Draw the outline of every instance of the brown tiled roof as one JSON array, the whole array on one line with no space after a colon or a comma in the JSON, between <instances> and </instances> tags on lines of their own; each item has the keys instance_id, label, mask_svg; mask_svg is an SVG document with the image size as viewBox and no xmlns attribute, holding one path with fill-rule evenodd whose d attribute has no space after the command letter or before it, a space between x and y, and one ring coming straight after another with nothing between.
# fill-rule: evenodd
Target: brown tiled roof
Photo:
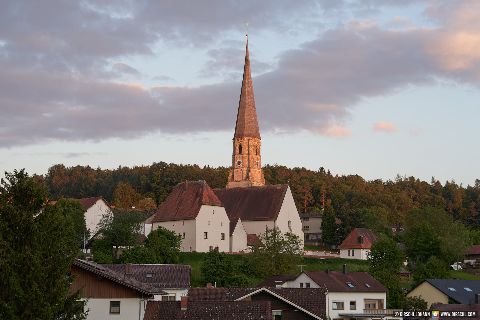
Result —
<instances>
[{"instance_id":1,"label":"brown tiled roof","mask_svg":"<svg viewBox=\"0 0 480 320\"><path fill-rule=\"evenodd\" d=\"M253 83L251 76L250 63L248 47L248 42L247 40L244 70L241 92L239 103L234 138L249 137L260 138L260 135L254 98Z\"/></svg>"},{"instance_id":2,"label":"brown tiled roof","mask_svg":"<svg viewBox=\"0 0 480 320\"><path fill-rule=\"evenodd\" d=\"M178 220L190 220L196 218L202 205L222 206L221 202L205 181L186 181L177 185L162 204L158 208L151 222L156 222Z\"/></svg>"},{"instance_id":3,"label":"brown tiled roof","mask_svg":"<svg viewBox=\"0 0 480 320\"><path fill-rule=\"evenodd\" d=\"M466 253L466 255L480 255L480 245L474 245L469 248L468 249Z\"/></svg>"},{"instance_id":4,"label":"brown tiled roof","mask_svg":"<svg viewBox=\"0 0 480 320\"><path fill-rule=\"evenodd\" d=\"M185 289L190 287L191 266L187 265L165 264L105 264L103 266L118 273L134 279L139 282L147 284L156 290L180 288Z\"/></svg>"},{"instance_id":5,"label":"brown tiled roof","mask_svg":"<svg viewBox=\"0 0 480 320\"><path fill-rule=\"evenodd\" d=\"M83 210L87 210L91 207L99 200L104 199L101 197L87 197L89 198L74 199L78 201L79 201L82 206L85 209Z\"/></svg>"},{"instance_id":6,"label":"brown tiled roof","mask_svg":"<svg viewBox=\"0 0 480 320\"><path fill-rule=\"evenodd\" d=\"M214 189L214 191L224 206L230 221L237 221L239 217L243 221L261 221L276 220L284 200L288 185L269 185L267 186L261 186L238 188L234 188Z\"/></svg>"},{"instance_id":7,"label":"brown tiled roof","mask_svg":"<svg viewBox=\"0 0 480 320\"><path fill-rule=\"evenodd\" d=\"M267 301L252 302L248 301L188 301L186 310L181 310L181 302L175 302L148 301L143 320L233 320L272 320L271 304Z\"/></svg>"},{"instance_id":8,"label":"brown tiled roof","mask_svg":"<svg viewBox=\"0 0 480 320\"><path fill-rule=\"evenodd\" d=\"M253 246L259 243L260 243L260 239L259 239L258 235L254 234L247 234L247 245L249 246Z\"/></svg>"},{"instance_id":9,"label":"brown tiled roof","mask_svg":"<svg viewBox=\"0 0 480 320\"><path fill-rule=\"evenodd\" d=\"M102 265L89 261L82 260L76 259L73 264L75 266L82 269L93 273L103 278L107 279L124 286L137 291L142 294L148 295L159 294L165 294L165 292L154 288L154 287L146 283L140 282L131 277L126 276Z\"/></svg>"},{"instance_id":10,"label":"brown tiled roof","mask_svg":"<svg viewBox=\"0 0 480 320\"><path fill-rule=\"evenodd\" d=\"M257 285L257 287L271 287L275 288L277 285L281 285L288 281L290 281L296 279L298 275L276 275L266 279Z\"/></svg>"},{"instance_id":11,"label":"brown tiled roof","mask_svg":"<svg viewBox=\"0 0 480 320\"><path fill-rule=\"evenodd\" d=\"M263 293L274 296L287 303L301 308L317 317L323 318L325 314L325 290L322 288L267 288L264 287L260 288L193 288L189 290L188 297L189 301L237 301L247 299L247 296Z\"/></svg>"},{"instance_id":12,"label":"brown tiled roof","mask_svg":"<svg viewBox=\"0 0 480 320\"><path fill-rule=\"evenodd\" d=\"M346 272L346 273L334 271L308 271L303 273L305 274L314 281L317 285L326 287L329 292L386 292L386 288L378 281L369 274L365 272Z\"/></svg>"},{"instance_id":13,"label":"brown tiled roof","mask_svg":"<svg viewBox=\"0 0 480 320\"><path fill-rule=\"evenodd\" d=\"M343 241L338 248L341 249L370 249L376 239L376 237L371 230L364 228L354 228L351 232Z\"/></svg>"}]
</instances>

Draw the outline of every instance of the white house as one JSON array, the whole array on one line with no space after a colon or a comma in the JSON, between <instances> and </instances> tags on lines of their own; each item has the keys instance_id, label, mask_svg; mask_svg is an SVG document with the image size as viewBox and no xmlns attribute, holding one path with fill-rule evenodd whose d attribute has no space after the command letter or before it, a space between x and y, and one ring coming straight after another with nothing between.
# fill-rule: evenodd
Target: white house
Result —
<instances>
[{"instance_id":1,"label":"white house","mask_svg":"<svg viewBox=\"0 0 480 320\"><path fill-rule=\"evenodd\" d=\"M331 271L322 271L304 272L296 277L273 277L270 282L266 281L263 285L268 285L286 288L322 288L326 289L326 312L327 318L334 319L372 319L381 318L396 319L393 315L394 310L386 310L386 297L387 289L370 275L364 272L346 272L345 266L343 272Z\"/></svg>"},{"instance_id":2,"label":"white house","mask_svg":"<svg viewBox=\"0 0 480 320\"><path fill-rule=\"evenodd\" d=\"M163 227L176 233L181 237L181 250L185 252L191 251L202 252L207 252L216 248L221 252L228 252L230 249L230 221L225 210L221 202L205 181L187 181L177 185L172 191L165 201L161 204L152 219L152 230L156 230L159 227Z\"/></svg>"},{"instance_id":3,"label":"white house","mask_svg":"<svg viewBox=\"0 0 480 320\"><path fill-rule=\"evenodd\" d=\"M69 290L73 293L79 291L81 299L86 301L85 310L88 311L87 320L127 320L143 320L147 302L155 300L164 301L180 300L182 296L186 295L190 286L190 278L191 270L190 266L180 265L133 265L129 264L109 265L102 265L87 261L76 259L71 268L71 273L75 278Z\"/></svg>"},{"instance_id":4,"label":"white house","mask_svg":"<svg viewBox=\"0 0 480 320\"><path fill-rule=\"evenodd\" d=\"M88 198L76 199L81 204L85 211L84 215L85 217L86 226L89 231L91 238L96 234L99 228L99 224L102 219L105 215L113 215L113 213L106 201L101 197L92 197Z\"/></svg>"},{"instance_id":5,"label":"white house","mask_svg":"<svg viewBox=\"0 0 480 320\"><path fill-rule=\"evenodd\" d=\"M372 246L376 239L376 237L371 230L364 228L354 228L351 232L338 247L340 250L340 258L349 259L367 260Z\"/></svg>"}]
</instances>

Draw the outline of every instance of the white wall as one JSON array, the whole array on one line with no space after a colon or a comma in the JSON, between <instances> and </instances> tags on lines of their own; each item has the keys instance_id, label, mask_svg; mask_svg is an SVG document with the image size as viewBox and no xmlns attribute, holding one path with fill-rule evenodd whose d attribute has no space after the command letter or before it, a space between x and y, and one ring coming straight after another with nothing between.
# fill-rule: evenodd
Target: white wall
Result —
<instances>
[{"instance_id":1,"label":"white wall","mask_svg":"<svg viewBox=\"0 0 480 320\"><path fill-rule=\"evenodd\" d=\"M87 209L84 215L85 216L86 226L90 233L90 237L94 236L98 229L98 226L103 216L107 214L109 215L113 215L111 210L105 202L100 198L94 205Z\"/></svg>"},{"instance_id":2,"label":"white wall","mask_svg":"<svg viewBox=\"0 0 480 320\"><path fill-rule=\"evenodd\" d=\"M310 283L310 288L319 288L319 284L318 286L310 277L309 278L306 274L302 273L295 279L294 280L285 282L285 287L292 288L300 288L300 283L304 283L304 287L306 287L305 283Z\"/></svg>"},{"instance_id":3,"label":"white wall","mask_svg":"<svg viewBox=\"0 0 480 320\"><path fill-rule=\"evenodd\" d=\"M387 308L386 307L386 293L376 293L354 292L331 292L326 295L327 311L327 318L329 317L332 319L341 318L338 314L355 313L363 313L365 306L364 299L383 299L383 309ZM332 310L332 303L335 302L344 302L344 310ZM350 310L350 301L356 301L356 310Z\"/></svg>"},{"instance_id":4,"label":"white wall","mask_svg":"<svg viewBox=\"0 0 480 320\"><path fill-rule=\"evenodd\" d=\"M369 255L370 251L369 249L341 249L340 252L340 258L346 259L350 259L367 260ZM350 251L350 256L347 254L349 254L348 251Z\"/></svg>"},{"instance_id":5,"label":"white wall","mask_svg":"<svg viewBox=\"0 0 480 320\"><path fill-rule=\"evenodd\" d=\"M188 289L163 289L161 290L165 292L169 295L175 295L175 299L176 301L180 301L182 296L186 296L188 293ZM154 298L154 300L161 301L162 299L162 295L155 295Z\"/></svg>"},{"instance_id":6,"label":"white wall","mask_svg":"<svg viewBox=\"0 0 480 320\"><path fill-rule=\"evenodd\" d=\"M175 221L157 222L152 224L152 230L156 230L159 227L163 227L180 235L181 239L181 248L180 248L182 252L186 252L195 251L196 245L196 236L195 232L196 228L196 220L177 220ZM185 238L182 237L185 232Z\"/></svg>"},{"instance_id":7,"label":"white wall","mask_svg":"<svg viewBox=\"0 0 480 320\"><path fill-rule=\"evenodd\" d=\"M196 219L196 242L195 251L200 252L208 252L211 246L213 248L218 247L219 252L229 252L230 248L230 240L229 227L230 221L227 215L224 207L202 205ZM207 232L208 238L204 240L204 232ZM221 234L224 233L224 240L221 240Z\"/></svg>"},{"instance_id":8,"label":"white wall","mask_svg":"<svg viewBox=\"0 0 480 320\"><path fill-rule=\"evenodd\" d=\"M241 222L243 223L245 230L247 234L255 234L259 235L264 234L267 228L269 229L273 229L275 225L273 221L245 221Z\"/></svg>"},{"instance_id":9,"label":"white wall","mask_svg":"<svg viewBox=\"0 0 480 320\"><path fill-rule=\"evenodd\" d=\"M144 315L145 310L147 301L139 298L128 298L116 299L118 298L100 299L92 298L87 300L86 309L88 312L87 320L142 320ZM120 314L110 314L110 301L120 301Z\"/></svg>"},{"instance_id":10,"label":"white wall","mask_svg":"<svg viewBox=\"0 0 480 320\"><path fill-rule=\"evenodd\" d=\"M298 236L301 241L303 247L304 238L304 234L302 230L302 223L298 211L296 207L290 187L288 187L278 216L275 222L275 226L283 233L290 232ZM290 229L289 226L289 220L290 222Z\"/></svg>"},{"instance_id":11,"label":"white wall","mask_svg":"<svg viewBox=\"0 0 480 320\"><path fill-rule=\"evenodd\" d=\"M247 244L247 234L244 227L242 222L239 218L236 225L231 237L230 238L230 252L236 252L245 251L248 249Z\"/></svg>"}]
</instances>

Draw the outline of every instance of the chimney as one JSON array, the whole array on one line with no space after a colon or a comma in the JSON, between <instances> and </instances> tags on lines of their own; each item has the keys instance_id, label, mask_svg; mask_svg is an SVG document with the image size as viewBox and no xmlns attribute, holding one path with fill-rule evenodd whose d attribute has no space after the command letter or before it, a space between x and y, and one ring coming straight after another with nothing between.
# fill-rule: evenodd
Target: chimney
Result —
<instances>
[{"instance_id":1,"label":"chimney","mask_svg":"<svg viewBox=\"0 0 480 320\"><path fill-rule=\"evenodd\" d=\"M132 264L128 263L127 263L125 267L125 274L127 275L131 275L132 273Z\"/></svg>"},{"instance_id":2,"label":"chimney","mask_svg":"<svg viewBox=\"0 0 480 320\"><path fill-rule=\"evenodd\" d=\"M215 287L211 284L213 283L207 283L206 287L209 288L213 288Z\"/></svg>"},{"instance_id":3,"label":"chimney","mask_svg":"<svg viewBox=\"0 0 480 320\"><path fill-rule=\"evenodd\" d=\"M346 274L347 272L346 268L346 264L343 264L343 266L342 270L343 274Z\"/></svg>"},{"instance_id":4,"label":"chimney","mask_svg":"<svg viewBox=\"0 0 480 320\"><path fill-rule=\"evenodd\" d=\"M187 310L188 300L188 296L182 296L181 299L181 310L183 311Z\"/></svg>"},{"instance_id":5,"label":"chimney","mask_svg":"<svg viewBox=\"0 0 480 320\"><path fill-rule=\"evenodd\" d=\"M475 304L480 304L480 294L478 293L476 293L475 296Z\"/></svg>"}]
</instances>

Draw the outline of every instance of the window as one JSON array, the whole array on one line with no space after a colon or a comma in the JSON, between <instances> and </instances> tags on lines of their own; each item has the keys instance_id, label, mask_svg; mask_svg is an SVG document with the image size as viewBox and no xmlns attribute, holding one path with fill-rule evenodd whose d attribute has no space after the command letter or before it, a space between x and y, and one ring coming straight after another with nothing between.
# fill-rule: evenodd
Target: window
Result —
<instances>
[{"instance_id":1,"label":"window","mask_svg":"<svg viewBox=\"0 0 480 320\"><path fill-rule=\"evenodd\" d=\"M304 283L300 283L300 288L303 288L304 287Z\"/></svg>"},{"instance_id":2,"label":"window","mask_svg":"<svg viewBox=\"0 0 480 320\"><path fill-rule=\"evenodd\" d=\"M346 284L349 288L353 288L356 286L350 282L346 282Z\"/></svg>"},{"instance_id":3,"label":"window","mask_svg":"<svg viewBox=\"0 0 480 320\"><path fill-rule=\"evenodd\" d=\"M352 258L354 255L354 249L352 249L351 252Z\"/></svg>"},{"instance_id":4,"label":"window","mask_svg":"<svg viewBox=\"0 0 480 320\"><path fill-rule=\"evenodd\" d=\"M289 219L288 224L288 228L291 232L291 222Z\"/></svg>"},{"instance_id":5,"label":"window","mask_svg":"<svg viewBox=\"0 0 480 320\"><path fill-rule=\"evenodd\" d=\"M308 225L304 225L306 226L303 226L304 231L305 230L309 230L309 226Z\"/></svg>"},{"instance_id":6,"label":"window","mask_svg":"<svg viewBox=\"0 0 480 320\"><path fill-rule=\"evenodd\" d=\"M304 216L303 221L309 221L309 217L305 217Z\"/></svg>"},{"instance_id":7,"label":"window","mask_svg":"<svg viewBox=\"0 0 480 320\"><path fill-rule=\"evenodd\" d=\"M348 250L348 256L350 256L350 250Z\"/></svg>"},{"instance_id":8,"label":"window","mask_svg":"<svg viewBox=\"0 0 480 320\"><path fill-rule=\"evenodd\" d=\"M370 284L366 283L365 282L365 286L368 288L372 287L371 286Z\"/></svg>"},{"instance_id":9,"label":"window","mask_svg":"<svg viewBox=\"0 0 480 320\"><path fill-rule=\"evenodd\" d=\"M204 232L204 239L208 239L208 232Z\"/></svg>"},{"instance_id":10,"label":"window","mask_svg":"<svg viewBox=\"0 0 480 320\"><path fill-rule=\"evenodd\" d=\"M183 232L182 237L182 239L185 239L185 232Z\"/></svg>"},{"instance_id":11,"label":"window","mask_svg":"<svg viewBox=\"0 0 480 320\"><path fill-rule=\"evenodd\" d=\"M147 273L146 276L148 278L152 278L153 276L153 274L151 273Z\"/></svg>"},{"instance_id":12,"label":"window","mask_svg":"<svg viewBox=\"0 0 480 320\"><path fill-rule=\"evenodd\" d=\"M185 221L183 220L182 220L182 224L183 226Z\"/></svg>"},{"instance_id":13,"label":"window","mask_svg":"<svg viewBox=\"0 0 480 320\"><path fill-rule=\"evenodd\" d=\"M175 296L174 294L172 295L162 295L161 298L162 301L175 301Z\"/></svg>"},{"instance_id":14,"label":"window","mask_svg":"<svg viewBox=\"0 0 480 320\"><path fill-rule=\"evenodd\" d=\"M211 225L211 221L209 219L208 221L208 225Z\"/></svg>"},{"instance_id":15,"label":"window","mask_svg":"<svg viewBox=\"0 0 480 320\"><path fill-rule=\"evenodd\" d=\"M213 246L209 246L209 251L213 251Z\"/></svg>"},{"instance_id":16,"label":"window","mask_svg":"<svg viewBox=\"0 0 480 320\"><path fill-rule=\"evenodd\" d=\"M465 287L464 290L468 292L472 292L472 289L471 289L467 287Z\"/></svg>"},{"instance_id":17,"label":"window","mask_svg":"<svg viewBox=\"0 0 480 320\"><path fill-rule=\"evenodd\" d=\"M280 310L272 310L273 319L276 320L281 320L282 318L282 311Z\"/></svg>"},{"instance_id":18,"label":"window","mask_svg":"<svg viewBox=\"0 0 480 320\"><path fill-rule=\"evenodd\" d=\"M383 302L382 300L364 299L365 309L379 309L383 308Z\"/></svg>"},{"instance_id":19,"label":"window","mask_svg":"<svg viewBox=\"0 0 480 320\"><path fill-rule=\"evenodd\" d=\"M356 301L350 301L350 310L356 310Z\"/></svg>"},{"instance_id":20,"label":"window","mask_svg":"<svg viewBox=\"0 0 480 320\"><path fill-rule=\"evenodd\" d=\"M110 314L120 314L120 301L110 301Z\"/></svg>"},{"instance_id":21,"label":"window","mask_svg":"<svg viewBox=\"0 0 480 320\"><path fill-rule=\"evenodd\" d=\"M238 151L239 149L239 154L242 154L243 149L241 144L239 144L239 148Z\"/></svg>"},{"instance_id":22,"label":"window","mask_svg":"<svg viewBox=\"0 0 480 320\"><path fill-rule=\"evenodd\" d=\"M225 240L225 233L221 233L221 240Z\"/></svg>"},{"instance_id":23,"label":"window","mask_svg":"<svg viewBox=\"0 0 480 320\"><path fill-rule=\"evenodd\" d=\"M456 291L456 289L452 287L449 287L448 290L454 292Z\"/></svg>"},{"instance_id":24,"label":"window","mask_svg":"<svg viewBox=\"0 0 480 320\"><path fill-rule=\"evenodd\" d=\"M339 301L335 302L336 301L332 302L332 309L335 310L344 310L344 302L337 302Z\"/></svg>"},{"instance_id":25,"label":"window","mask_svg":"<svg viewBox=\"0 0 480 320\"><path fill-rule=\"evenodd\" d=\"M305 282L305 287L308 288L310 288L310 284L308 281L306 284Z\"/></svg>"},{"instance_id":26,"label":"window","mask_svg":"<svg viewBox=\"0 0 480 320\"><path fill-rule=\"evenodd\" d=\"M357 239L357 240L359 244L363 244L363 236L359 236Z\"/></svg>"}]
</instances>

